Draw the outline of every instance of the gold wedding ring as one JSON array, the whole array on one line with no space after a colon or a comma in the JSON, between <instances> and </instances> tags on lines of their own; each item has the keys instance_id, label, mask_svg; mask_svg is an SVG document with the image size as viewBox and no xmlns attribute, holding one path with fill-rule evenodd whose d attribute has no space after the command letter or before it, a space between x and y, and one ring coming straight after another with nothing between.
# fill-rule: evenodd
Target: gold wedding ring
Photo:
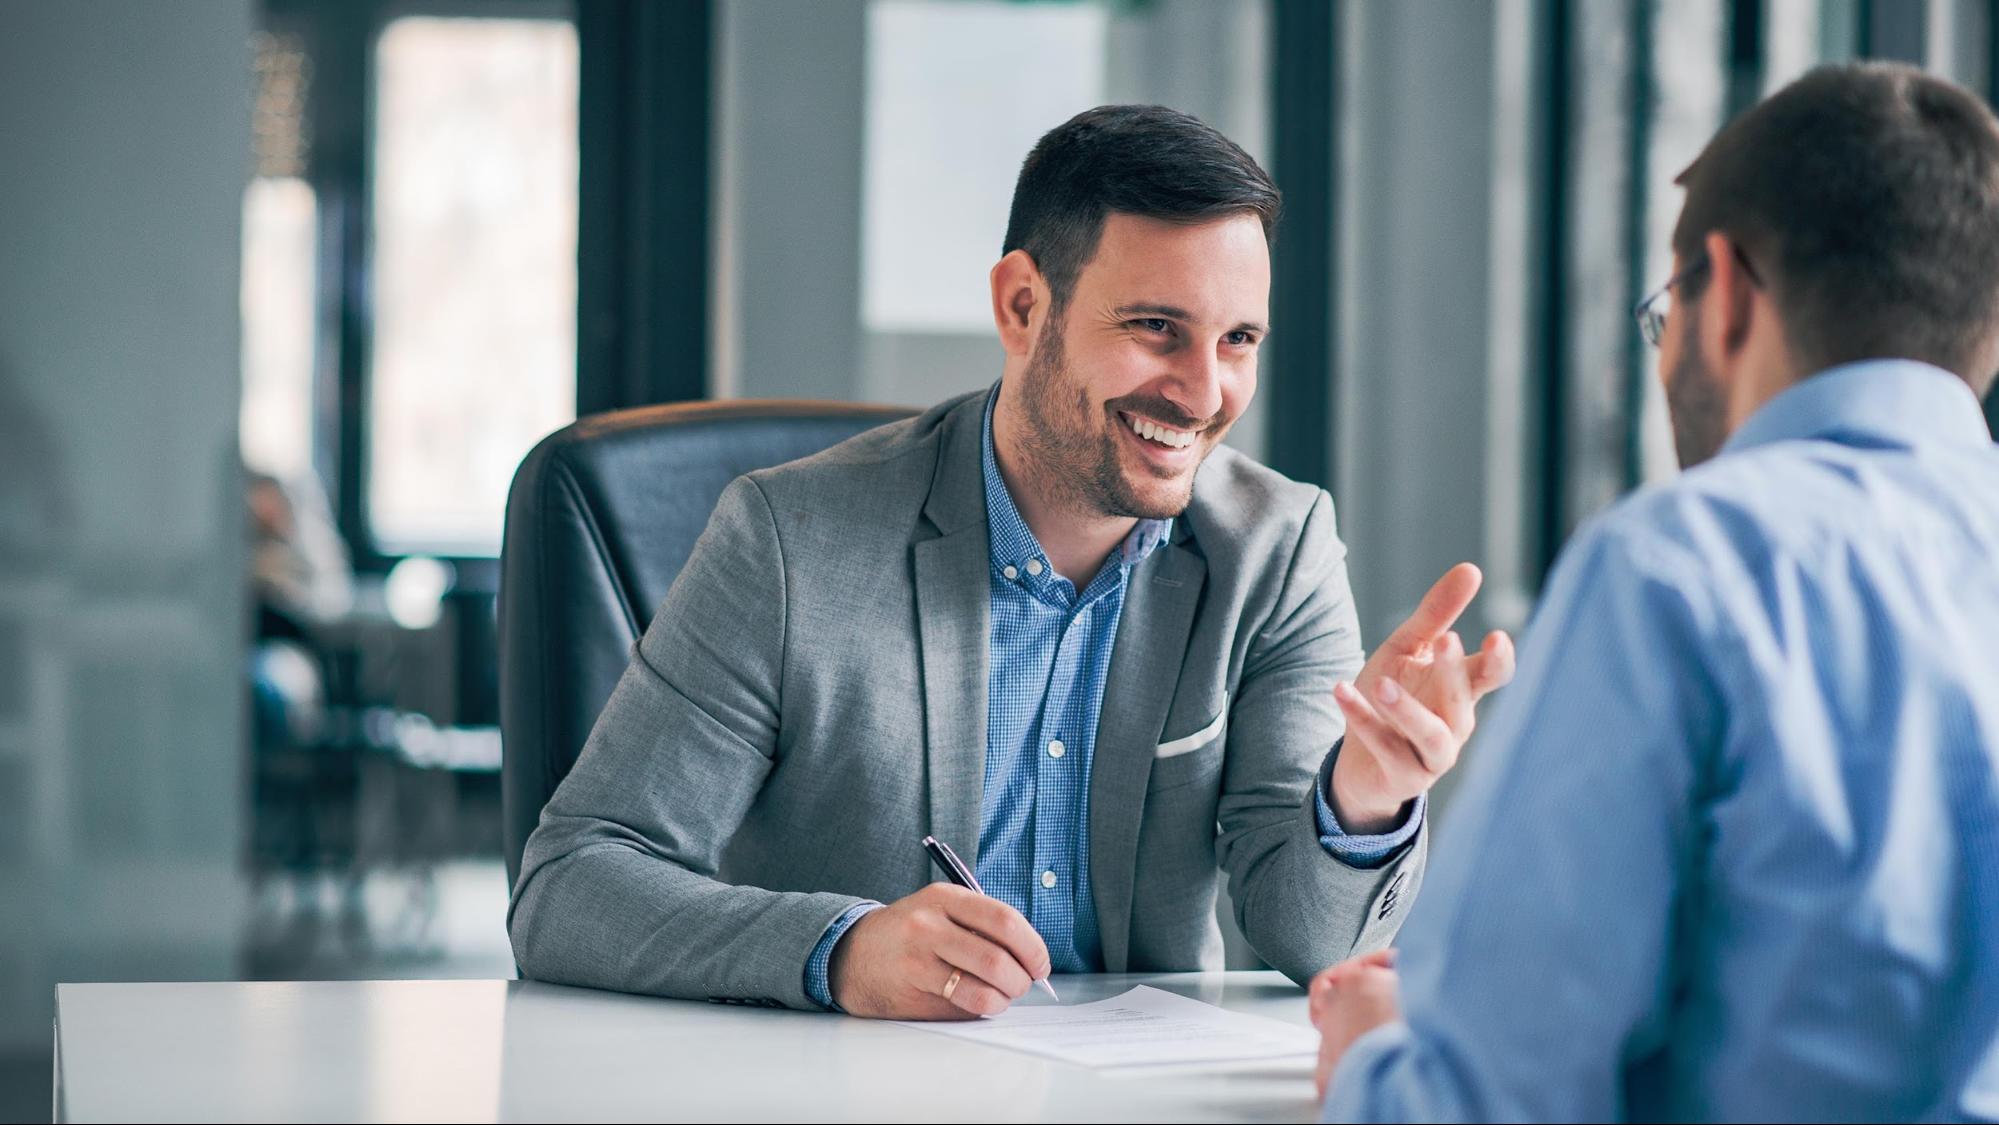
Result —
<instances>
[{"instance_id":1,"label":"gold wedding ring","mask_svg":"<svg viewBox=\"0 0 1999 1125\"><path fill-rule=\"evenodd\" d=\"M963 974L961 970L954 969L944 986L942 993L943 998L949 1000L960 983Z\"/></svg>"}]
</instances>

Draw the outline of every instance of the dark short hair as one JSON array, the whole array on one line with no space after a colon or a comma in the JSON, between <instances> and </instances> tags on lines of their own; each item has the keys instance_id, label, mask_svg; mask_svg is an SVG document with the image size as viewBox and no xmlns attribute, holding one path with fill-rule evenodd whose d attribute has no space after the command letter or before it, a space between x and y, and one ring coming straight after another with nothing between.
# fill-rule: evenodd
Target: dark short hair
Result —
<instances>
[{"instance_id":1,"label":"dark short hair","mask_svg":"<svg viewBox=\"0 0 1999 1125\"><path fill-rule=\"evenodd\" d=\"M1915 358L1955 372L1982 394L1999 366L1999 122L1979 98L1957 85L1902 64L1873 62L1819 67L1737 118L1722 130L1677 181L1687 190L1672 242L1684 268L1695 261L1709 232L1721 231L1739 243L1783 315L1792 351L1813 370L1865 358Z\"/></svg>"},{"instance_id":2,"label":"dark short hair","mask_svg":"<svg viewBox=\"0 0 1999 1125\"><path fill-rule=\"evenodd\" d=\"M1197 117L1162 106L1112 105L1086 110L1042 136L1025 159L1016 186L1002 253L1025 249L1049 284L1055 310L1064 308L1078 276L1096 251L1107 214L1116 212L1172 222L1195 223L1242 213L1256 214L1269 240L1280 212L1280 193L1266 172L1240 147Z\"/></svg>"}]
</instances>

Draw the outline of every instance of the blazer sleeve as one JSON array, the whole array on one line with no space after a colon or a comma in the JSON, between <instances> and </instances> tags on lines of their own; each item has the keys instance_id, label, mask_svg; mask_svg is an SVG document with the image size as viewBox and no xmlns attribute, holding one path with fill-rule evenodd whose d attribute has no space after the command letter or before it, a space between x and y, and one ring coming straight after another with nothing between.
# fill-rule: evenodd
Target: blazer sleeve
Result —
<instances>
[{"instance_id":1,"label":"blazer sleeve","mask_svg":"<svg viewBox=\"0 0 1999 1125\"><path fill-rule=\"evenodd\" d=\"M1329 854L1320 837L1312 786L1323 786L1345 723L1331 692L1336 683L1357 676L1365 657L1331 498L1321 490L1306 518L1287 563L1274 608L1250 643L1231 713L1231 739L1218 810L1220 860L1227 872L1238 925L1260 957L1301 984L1332 963L1390 945L1419 887L1427 849L1428 828L1379 867L1356 868Z\"/></svg>"},{"instance_id":2,"label":"blazer sleeve","mask_svg":"<svg viewBox=\"0 0 1999 1125\"><path fill-rule=\"evenodd\" d=\"M551 798L528 842L509 911L509 935L523 976L559 983L685 998L738 999L816 1009L804 990L804 967L824 929L861 899L835 894L777 892L718 881L719 856L764 784L776 752L787 631L785 563L770 503L754 480L745 476L727 487L693 553L642 638L576 764Z\"/></svg>"}]
</instances>

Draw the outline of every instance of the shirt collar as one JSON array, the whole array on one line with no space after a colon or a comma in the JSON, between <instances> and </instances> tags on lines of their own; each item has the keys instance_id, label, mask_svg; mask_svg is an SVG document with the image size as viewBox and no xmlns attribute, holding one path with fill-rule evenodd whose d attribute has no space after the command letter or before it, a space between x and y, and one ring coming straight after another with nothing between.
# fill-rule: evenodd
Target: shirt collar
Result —
<instances>
[{"instance_id":1,"label":"shirt collar","mask_svg":"<svg viewBox=\"0 0 1999 1125\"><path fill-rule=\"evenodd\" d=\"M1724 454L1785 440L1812 438L1858 438L1897 446L1984 445L1992 442L1975 395L1961 377L1928 364L1904 359L1875 359L1840 365L1800 380L1759 407L1721 448Z\"/></svg>"},{"instance_id":2,"label":"shirt collar","mask_svg":"<svg viewBox=\"0 0 1999 1125\"><path fill-rule=\"evenodd\" d=\"M1023 570L1030 560L1046 567L1046 554L1018 511L998 467L994 448L993 419L999 388L997 382L987 398L983 420L982 469L988 519L991 560L994 570L1004 571L1008 566ZM1141 519L1124 540L1116 557L1123 567L1135 566L1167 539L1174 522L1169 518L1158 520Z\"/></svg>"}]
</instances>

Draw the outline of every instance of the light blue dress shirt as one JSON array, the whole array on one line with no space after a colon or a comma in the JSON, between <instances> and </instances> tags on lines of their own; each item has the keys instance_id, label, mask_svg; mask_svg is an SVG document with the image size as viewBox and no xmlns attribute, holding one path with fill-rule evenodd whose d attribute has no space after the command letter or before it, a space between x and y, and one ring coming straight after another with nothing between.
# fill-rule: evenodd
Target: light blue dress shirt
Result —
<instances>
[{"instance_id":1,"label":"light blue dress shirt","mask_svg":"<svg viewBox=\"0 0 1999 1125\"><path fill-rule=\"evenodd\" d=\"M1103 969L1089 871L1089 784L1099 716L1130 573L1171 534L1172 520L1141 520L1082 590L1055 572L1009 494L993 450L992 421L997 386L986 402L981 469L988 515L990 608L987 745L975 875L986 892L1018 909L1044 939L1055 973L1096 972ZM1349 836L1342 832L1322 791L1316 799L1322 842L1330 853L1355 866L1379 866L1414 837L1423 819L1421 798L1400 826L1383 835ZM851 908L822 935L806 965L806 992L815 1002L833 1008L829 978L832 950L855 921L881 904L869 902Z\"/></svg>"},{"instance_id":2,"label":"light blue dress shirt","mask_svg":"<svg viewBox=\"0 0 1999 1125\"><path fill-rule=\"evenodd\" d=\"M1745 423L1715 460L1621 503L1566 549L1522 649L1520 670L1469 756L1470 776L1435 845L1430 882L1402 934L1402 1019L1363 1036L1340 1064L1324 1110L1327 1121L1999 1119L1999 459L1969 388L1951 374L1908 361L1874 361L1827 370L1777 395Z\"/></svg>"}]
</instances>

